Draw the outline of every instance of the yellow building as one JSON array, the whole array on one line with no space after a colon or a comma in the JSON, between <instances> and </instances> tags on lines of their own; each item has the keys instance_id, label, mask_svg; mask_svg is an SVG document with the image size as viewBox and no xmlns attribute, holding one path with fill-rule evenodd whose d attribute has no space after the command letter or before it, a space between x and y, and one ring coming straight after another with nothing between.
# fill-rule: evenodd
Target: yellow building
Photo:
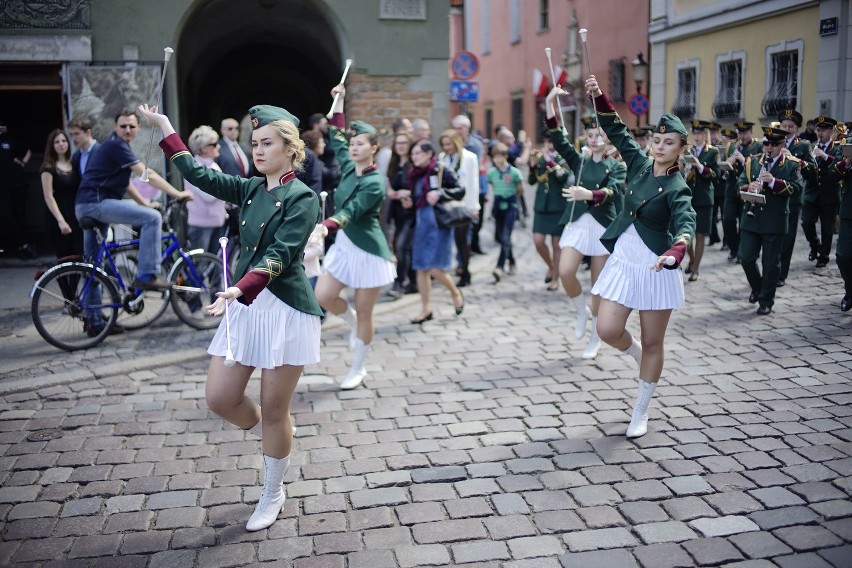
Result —
<instances>
[{"instance_id":1,"label":"yellow building","mask_svg":"<svg viewBox=\"0 0 852 568\"><path fill-rule=\"evenodd\" d=\"M651 120L670 111L684 119L697 118L712 120L728 125L741 118L764 124L776 119L779 113L788 108L794 108L808 118L821 114L832 114L832 106L841 116L851 98L839 78L846 66L844 54L830 55L830 43L847 32L848 0L829 0L822 3L810 0L662 0L652 3L650 31L651 55ZM834 7L840 17L834 20L836 32L823 35L822 21ZM822 76L826 70L830 75L832 66L836 67L834 86Z\"/></svg>"}]
</instances>

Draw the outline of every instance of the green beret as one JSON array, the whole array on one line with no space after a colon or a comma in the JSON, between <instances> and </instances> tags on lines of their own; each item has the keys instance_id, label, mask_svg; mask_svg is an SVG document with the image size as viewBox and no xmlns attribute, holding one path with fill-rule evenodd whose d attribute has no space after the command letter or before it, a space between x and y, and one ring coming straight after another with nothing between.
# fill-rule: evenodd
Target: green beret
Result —
<instances>
[{"instance_id":1,"label":"green beret","mask_svg":"<svg viewBox=\"0 0 852 568\"><path fill-rule=\"evenodd\" d=\"M654 132L663 134L668 133L676 133L686 138L688 134L681 120L676 116L668 113L661 116Z\"/></svg>"},{"instance_id":2,"label":"green beret","mask_svg":"<svg viewBox=\"0 0 852 568\"><path fill-rule=\"evenodd\" d=\"M377 130L371 125L365 122L356 120L350 124L350 129L353 133L353 135L368 134L377 134Z\"/></svg>"},{"instance_id":3,"label":"green beret","mask_svg":"<svg viewBox=\"0 0 852 568\"><path fill-rule=\"evenodd\" d=\"M283 108L269 105L256 105L249 110L253 129L257 129L270 123L275 121L282 120L289 121L298 127L300 120Z\"/></svg>"},{"instance_id":4,"label":"green beret","mask_svg":"<svg viewBox=\"0 0 852 568\"><path fill-rule=\"evenodd\" d=\"M778 141L782 139L786 138L787 132L783 129L771 127L762 127L763 134L767 140L774 141Z\"/></svg>"},{"instance_id":5,"label":"green beret","mask_svg":"<svg viewBox=\"0 0 852 568\"><path fill-rule=\"evenodd\" d=\"M837 120L830 117L824 116L819 116L816 120L816 126L824 128L833 128L838 124Z\"/></svg>"},{"instance_id":6,"label":"green beret","mask_svg":"<svg viewBox=\"0 0 852 568\"><path fill-rule=\"evenodd\" d=\"M783 122L785 120L790 120L795 123L798 128L802 126L803 119L802 115L798 112L792 109L787 109L780 114L778 118L779 122Z\"/></svg>"}]
</instances>

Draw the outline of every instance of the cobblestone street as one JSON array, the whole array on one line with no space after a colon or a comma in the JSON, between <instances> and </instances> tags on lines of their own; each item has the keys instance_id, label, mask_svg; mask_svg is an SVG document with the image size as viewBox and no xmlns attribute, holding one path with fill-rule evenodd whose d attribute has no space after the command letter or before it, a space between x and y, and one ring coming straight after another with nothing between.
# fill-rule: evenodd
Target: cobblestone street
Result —
<instances>
[{"instance_id":1,"label":"cobblestone street","mask_svg":"<svg viewBox=\"0 0 852 568\"><path fill-rule=\"evenodd\" d=\"M243 528L260 493L262 461L259 440L212 415L204 404L205 348L212 334L169 322L113 338L88 353L63 354L33 340L14 352L36 353L26 365L7 360L0 401L0 565L19 567L224 567L249 565L337 568L405 568L419 566L649 568L731 565L754 567L849 567L852 555L852 317L837 308L843 289L835 264L815 272L800 237L790 277L769 317L756 317L741 266L727 263L718 246L707 249L700 281L687 283L687 307L674 313L668 332L666 368L651 407L649 434L633 441L624 437L639 374L633 359L604 346L594 362L579 358L588 340L573 340L574 312L564 293L545 291L544 269L527 236L518 234L519 273L494 285L490 276L494 253L479 258L463 316L456 318L446 291L435 294L435 320L416 327L407 322L420 309L416 295L379 306L367 388L341 393L336 386L350 365L346 328L329 320L323 334L323 364L305 370L292 411L298 430L286 483L288 499L278 521L270 529L251 534ZM6 317L25 339L28 313ZM638 316L632 315L629 328L638 334ZM13 339L6 338L4 352L12 354ZM249 388L256 398L259 380ZM588 272L581 279L588 294Z\"/></svg>"}]
</instances>

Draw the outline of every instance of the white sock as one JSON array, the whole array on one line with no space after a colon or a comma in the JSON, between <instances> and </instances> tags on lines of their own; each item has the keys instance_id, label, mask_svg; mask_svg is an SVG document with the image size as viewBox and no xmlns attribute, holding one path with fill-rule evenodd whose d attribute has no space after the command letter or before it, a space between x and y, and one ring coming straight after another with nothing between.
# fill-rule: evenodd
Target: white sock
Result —
<instances>
[{"instance_id":1,"label":"white sock","mask_svg":"<svg viewBox=\"0 0 852 568\"><path fill-rule=\"evenodd\" d=\"M357 315L354 309L347 303L346 308L339 316L349 325L350 329L350 341L349 339L350 349L355 349L355 341L357 338Z\"/></svg>"},{"instance_id":2,"label":"white sock","mask_svg":"<svg viewBox=\"0 0 852 568\"><path fill-rule=\"evenodd\" d=\"M577 312L577 320L575 328L575 336L577 340L581 339L585 334L587 323L591 312L586 303L584 295L582 293L579 295L570 299L575 305Z\"/></svg>"},{"instance_id":3,"label":"white sock","mask_svg":"<svg viewBox=\"0 0 852 568\"><path fill-rule=\"evenodd\" d=\"M631 336L632 340L631 345L623 352L633 357L637 364L637 365L641 366L642 348L641 343L633 336Z\"/></svg>"}]
</instances>

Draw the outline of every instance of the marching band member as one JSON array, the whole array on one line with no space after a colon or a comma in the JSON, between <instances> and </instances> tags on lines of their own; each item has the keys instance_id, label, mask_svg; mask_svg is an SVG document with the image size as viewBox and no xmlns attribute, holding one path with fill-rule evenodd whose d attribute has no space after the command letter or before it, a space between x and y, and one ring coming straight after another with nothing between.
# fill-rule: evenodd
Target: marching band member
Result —
<instances>
[{"instance_id":1,"label":"marching band member","mask_svg":"<svg viewBox=\"0 0 852 568\"><path fill-rule=\"evenodd\" d=\"M647 156L652 156L652 151L651 134L653 130L652 126L647 125L631 128L629 131L634 140L642 147Z\"/></svg>"},{"instance_id":2,"label":"marching band member","mask_svg":"<svg viewBox=\"0 0 852 568\"><path fill-rule=\"evenodd\" d=\"M692 205L696 215L696 230L695 239L686 250L690 260L684 273L690 274L689 281L697 281L699 277L700 264L703 257L706 236L710 233L713 222L714 187L718 179L718 165L719 153L717 149L707 143L707 130L712 123L702 120L692 120L693 146L688 150L698 163L694 164L686 163L686 181L692 192Z\"/></svg>"},{"instance_id":3,"label":"marching band member","mask_svg":"<svg viewBox=\"0 0 852 568\"><path fill-rule=\"evenodd\" d=\"M335 243L327 251L324 264L325 273L321 275L316 287L317 298L322 307L345 320L351 326L349 345L353 353L353 361L350 369L340 386L342 390L354 389L363 383L367 375L365 361L374 333L373 310L382 287L393 282L396 275L389 246L377 218L386 194L384 177L375 166L374 157L378 149L378 136L375 127L361 121L353 121L350 126L353 134L348 142L344 131L345 119L343 112L345 88L342 84L331 90L332 97L338 95L329 124L330 144L341 166L341 179L333 195L335 213L322 222L329 233L336 233ZM346 286L355 289L355 309L340 295Z\"/></svg>"},{"instance_id":4,"label":"marching band member","mask_svg":"<svg viewBox=\"0 0 852 568\"><path fill-rule=\"evenodd\" d=\"M690 191L678 167L679 156L686 145L687 132L677 116L663 114L653 134L654 159L647 158L638 144L629 137L627 129L608 98L602 93L595 77L590 75L585 84L588 94L594 97L601 127L624 157L630 185L625 197L623 209L601 237L602 244L612 253L591 293L601 296L597 325L597 330L602 340L616 348L633 356L639 364L638 392L626 436L639 437L647 432L648 408L663 368L665 334L672 309L684 305L684 284L678 268L694 235L695 214L691 206ZM641 345L626 329L627 319L633 310L640 310ZM669 230L671 225L675 230L674 237Z\"/></svg>"},{"instance_id":5,"label":"marching band member","mask_svg":"<svg viewBox=\"0 0 852 568\"><path fill-rule=\"evenodd\" d=\"M838 121L830 117L820 116L816 121L816 131L818 139L813 152L818 171L816 183L806 187L802 212L802 228L810 246L809 260L817 260L816 268L827 267L833 237L835 220L840 200L840 187L843 175L838 171L837 166L842 157L840 149L833 139L834 131ZM820 223L820 237L816 231L816 223L818 219Z\"/></svg>"},{"instance_id":6,"label":"marching band member","mask_svg":"<svg viewBox=\"0 0 852 568\"><path fill-rule=\"evenodd\" d=\"M782 155L796 157L800 162L801 173L804 181L804 191L797 190L790 198L788 221L788 230L782 246L778 287L784 286L789 273L789 269L798 229L798 225L802 207L804 192L817 181L817 169L811 151L811 143L798 138L798 130L802 124L802 115L795 110L787 109L779 117L780 128L787 132L785 143L781 150Z\"/></svg>"},{"instance_id":7,"label":"marching band member","mask_svg":"<svg viewBox=\"0 0 852 568\"><path fill-rule=\"evenodd\" d=\"M751 289L749 300L752 304L759 302L758 315L769 315L772 310L780 268L780 257L788 222L788 210L790 197L803 188L799 159L781 154L787 131L767 126L764 130L764 154L749 157L738 180L741 191L765 195L765 204L752 207L753 215L743 214L741 221L740 243L738 255ZM758 256L762 261L762 272L757 266Z\"/></svg>"},{"instance_id":8,"label":"marching band member","mask_svg":"<svg viewBox=\"0 0 852 568\"><path fill-rule=\"evenodd\" d=\"M837 240L836 261L845 286L844 295L840 303L840 308L843 313L852 309L852 189L850 185L852 181L852 157L846 157L838 167L843 171L845 180L841 190L841 201L839 211L840 223Z\"/></svg>"},{"instance_id":9,"label":"marching band member","mask_svg":"<svg viewBox=\"0 0 852 568\"><path fill-rule=\"evenodd\" d=\"M733 123L738 135L738 144L729 146L726 160L732 171L726 173L725 180L726 180L725 199L723 211L723 230L729 249L728 261L739 263L737 255L739 247L739 231L738 227L743 211L743 204L740 194L738 178L742 172L747 157L762 152L762 144L753 139L752 130L754 123L743 120Z\"/></svg>"},{"instance_id":10,"label":"marching band member","mask_svg":"<svg viewBox=\"0 0 852 568\"><path fill-rule=\"evenodd\" d=\"M557 291L559 284L558 270L560 259L559 238L565 226L560 221L566 208L566 201L562 195L562 189L572 176L571 171L563 158L554 150L550 132L544 131L544 145L542 150L534 150L530 155L528 183L537 186L534 205L533 239L537 252L549 268L545 280L549 291ZM547 244L547 236L551 241L551 248Z\"/></svg>"},{"instance_id":11,"label":"marching band member","mask_svg":"<svg viewBox=\"0 0 852 568\"><path fill-rule=\"evenodd\" d=\"M298 135L298 119L282 108L261 105L251 108L253 158L257 170L263 177L244 178L225 174L197 163L178 136L167 117L142 104L139 111L153 124L162 129L164 137L160 145L187 181L211 195L240 206L240 234L243 247L235 273L241 278L225 290L207 310L212 315L221 315L229 302L229 318L222 321L207 351L212 355L206 382L206 399L209 408L228 422L262 436L264 471L263 493L246 526L249 531L263 530L274 523L286 500L282 484L289 465L292 445L292 421L289 414L291 400L305 365L319 363L321 311L304 270L302 256L319 214L319 204L315 193L296 178L294 171L304 159L304 144ZM260 406L244 394L247 384L256 366L262 368ZM236 365L227 367L224 356L232 345Z\"/></svg>"},{"instance_id":12,"label":"marching band member","mask_svg":"<svg viewBox=\"0 0 852 568\"><path fill-rule=\"evenodd\" d=\"M591 281L593 288L610 254L600 240L606 229L617 216L616 203L622 200L621 192L626 176L626 166L614 158L606 157L606 145L601 131L593 120L585 121L586 127L585 133L589 155L577 151L565 137L559 126L555 106L556 98L563 90L555 86L547 96L546 103L547 123L554 148L566 161L568 167L580 176L573 186L563 191L566 198L573 203L567 206L560 222L566 225L559 243L562 250L559 268L559 274L567 294L576 308L577 318L574 336L579 340L585 335L588 319L592 319L592 330L588 345L581 357L587 359L596 358L601 344L597 331L597 317L599 312L600 296L592 294L591 310L587 305L583 290L576 274L583 257L587 255L591 257Z\"/></svg>"}]
</instances>

